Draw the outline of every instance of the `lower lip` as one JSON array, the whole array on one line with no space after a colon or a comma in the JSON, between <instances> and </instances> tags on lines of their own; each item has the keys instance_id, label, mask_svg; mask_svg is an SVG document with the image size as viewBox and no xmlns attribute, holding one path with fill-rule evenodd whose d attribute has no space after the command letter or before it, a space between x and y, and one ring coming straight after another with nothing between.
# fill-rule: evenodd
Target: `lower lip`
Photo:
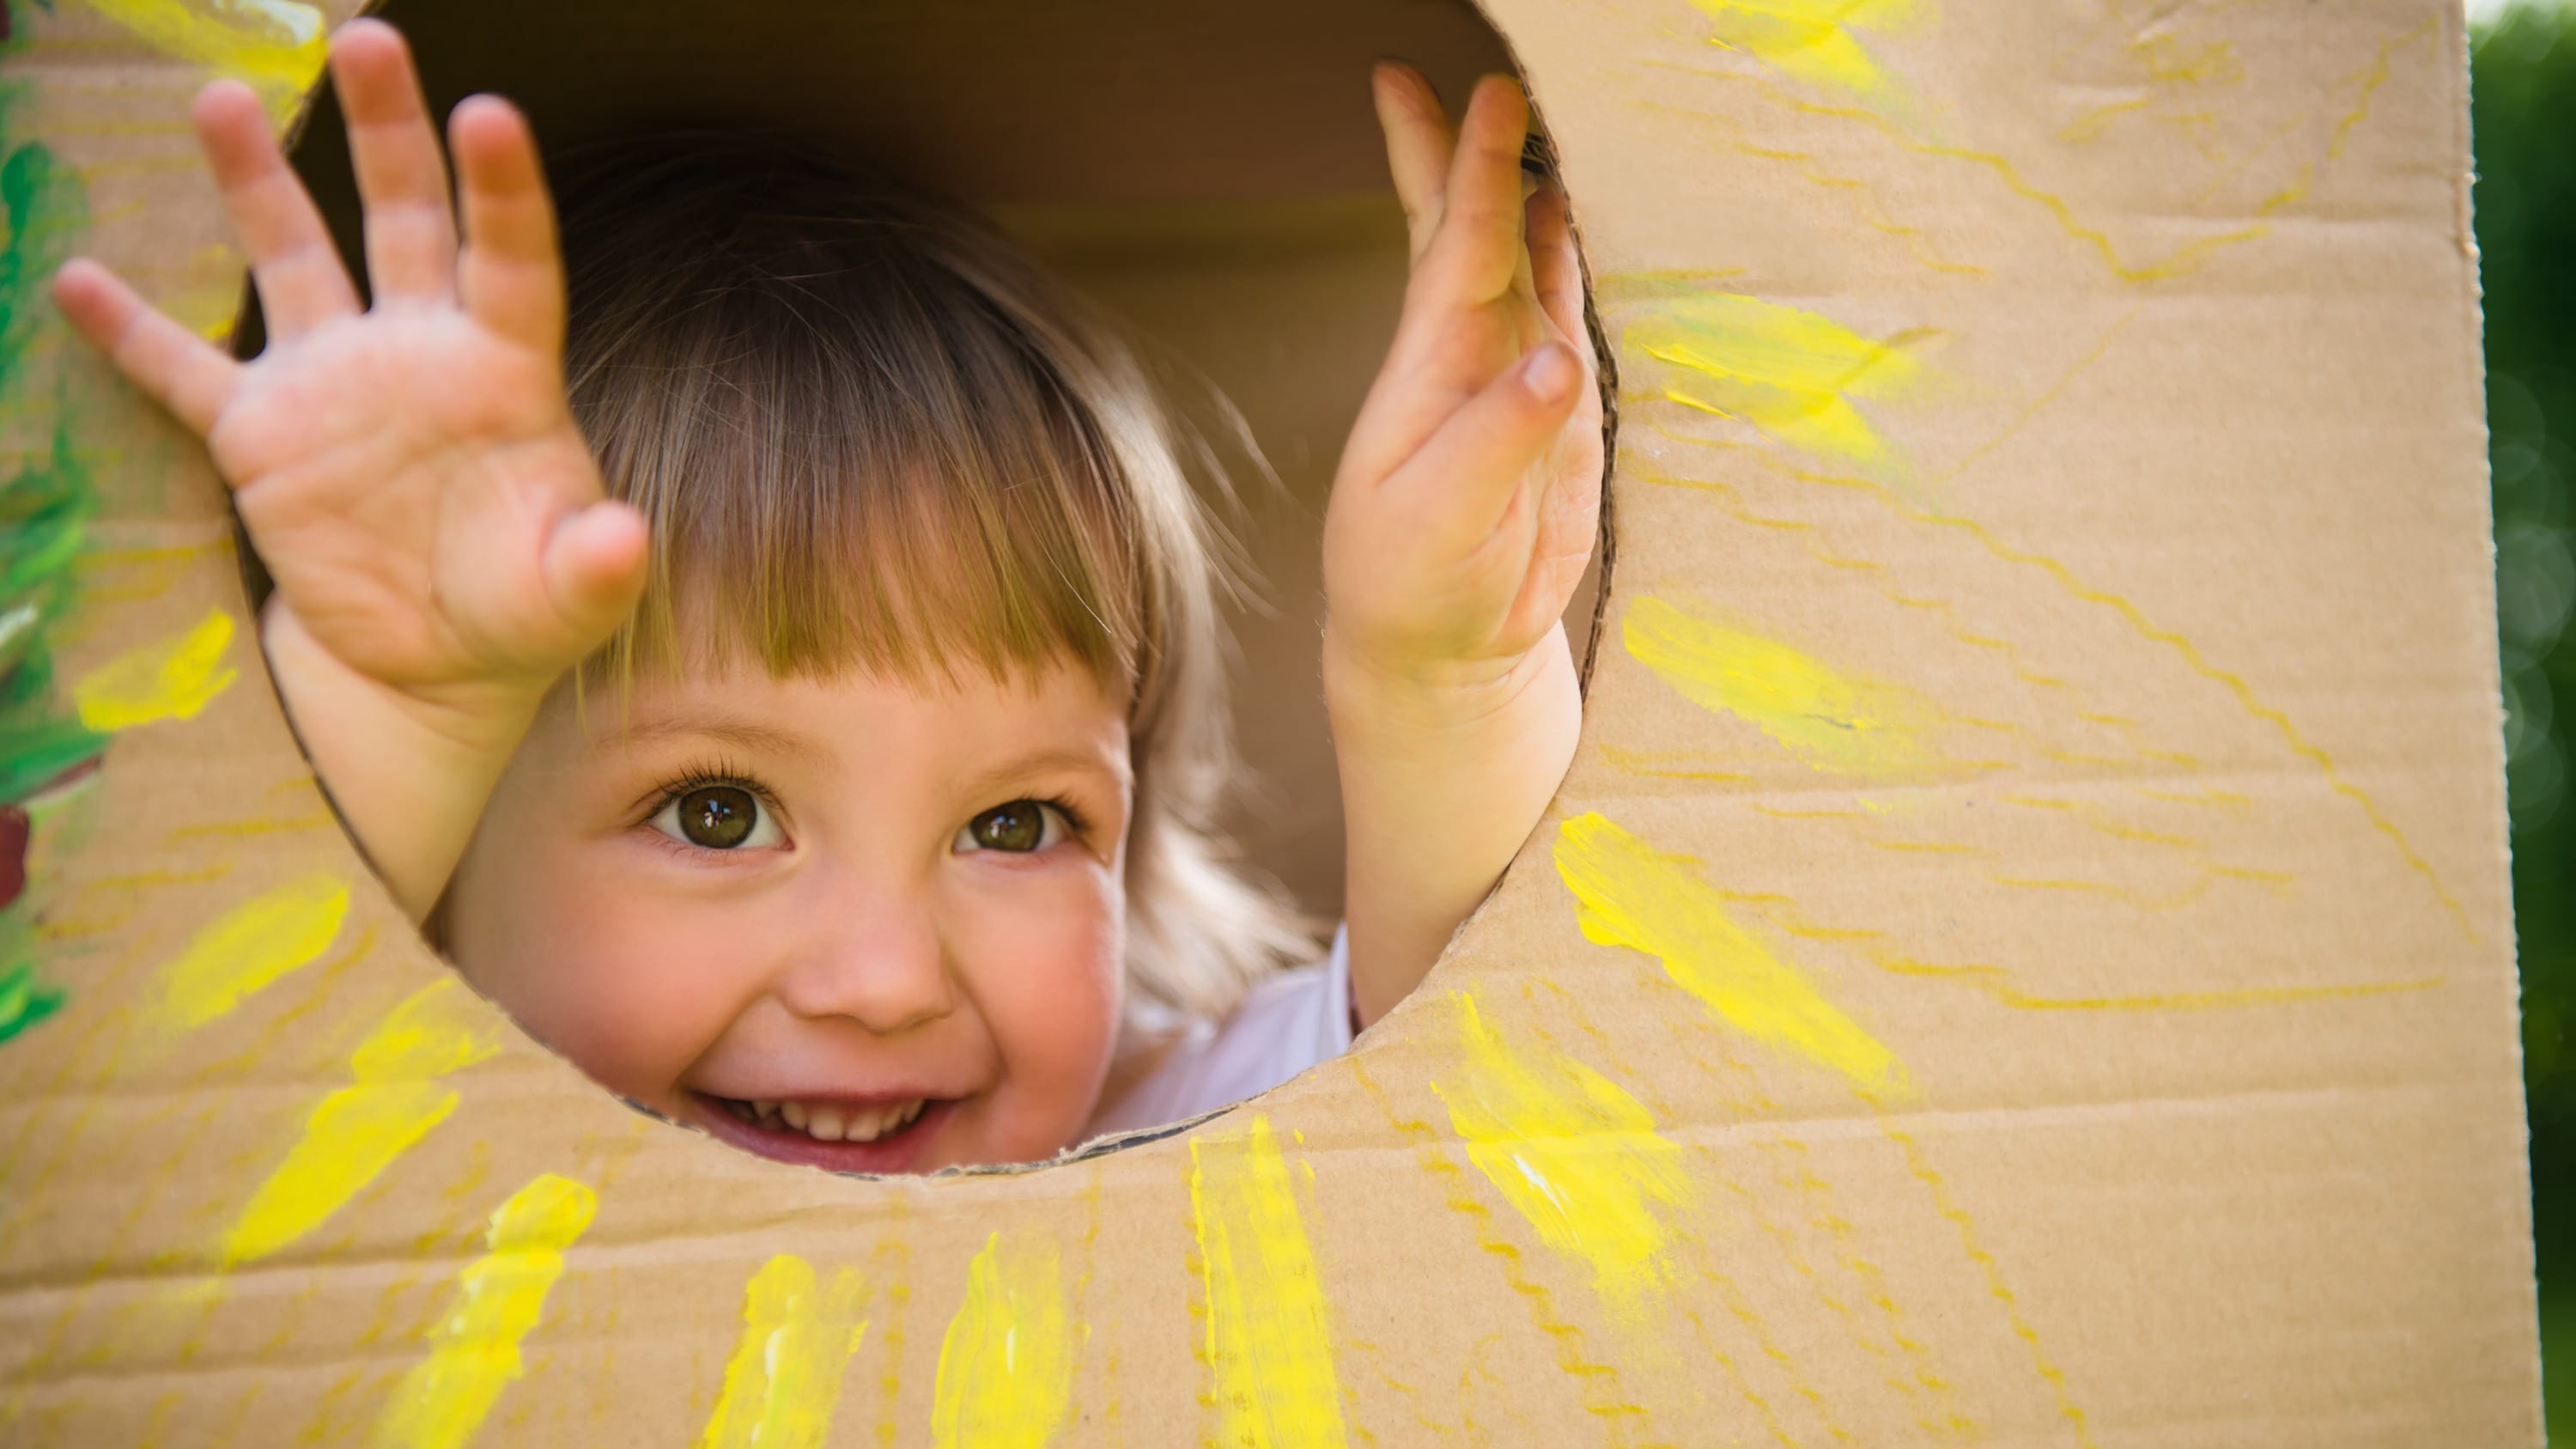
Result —
<instances>
[{"instance_id":1,"label":"lower lip","mask_svg":"<svg viewBox=\"0 0 2576 1449\"><path fill-rule=\"evenodd\" d=\"M929 1103L911 1124L868 1142L824 1142L799 1131L775 1130L736 1119L719 1098L694 1093L700 1125L717 1138L750 1153L770 1159L842 1173L889 1175L915 1172L931 1138L960 1104L953 1100Z\"/></svg>"}]
</instances>

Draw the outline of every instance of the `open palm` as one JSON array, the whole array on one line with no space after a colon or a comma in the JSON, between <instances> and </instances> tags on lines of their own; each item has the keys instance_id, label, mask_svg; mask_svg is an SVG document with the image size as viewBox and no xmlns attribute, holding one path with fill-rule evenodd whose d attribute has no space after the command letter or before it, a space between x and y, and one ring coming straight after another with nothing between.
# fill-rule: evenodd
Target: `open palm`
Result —
<instances>
[{"instance_id":1,"label":"open palm","mask_svg":"<svg viewBox=\"0 0 2576 1449\"><path fill-rule=\"evenodd\" d=\"M1413 271L1395 341L1347 442L1327 519L1326 568L1332 627L1344 643L1390 674L1436 676L1514 671L1539 647L1565 648L1556 627L1589 558L1597 525L1602 458L1599 402L1584 323L1581 279L1563 196L1552 184L1526 188L1519 162L1528 125L1527 103L1515 83L1495 77L1480 84L1455 134L1428 83L1407 67L1381 67L1377 93L1394 179L1410 225Z\"/></svg>"},{"instance_id":2,"label":"open palm","mask_svg":"<svg viewBox=\"0 0 2576 1449\"><path fill-rule=\"evenodd\" d=\"M364 205L373 306L365 311L309 196L280 153L255 97L240 85L210 85L195 107L198 132L250 259L270 337L266 351L244 365L148 306L102 267L76 261L56 281L64 311L133 381L205 438L277 589L267 627L297 632L357 678L428 707L452 706L479 690L538 691L614 629L641 583L644 538L639 517L604 497L597 469L568 410L561 373L564 290L551 210L525 121L497 98L469 99L450 120L466 236L460 253L445 166L402 40L389 26L359 21L336 37L333 59Z\"/></svg>"},{"instance_id":3,"label":"open palm","mask_svg":"<svg viewBox=\"0 0 2576 1449\"><path fill-rule=\"evenodd\" d=\"M131 381L205 439L277 589L262 612L260 641L303 746L344 819L397 899L417 921L437 902L499 776L555 679L613 632L641 593L648 545L641 515L604 495L601 477L569 411L561 368L566 295L553 213L526 121L497 97L469 98L449 118L460 185L452 202L444 158L403 40L382 21L356 20L335 33L330 53L363 203L372 306L365 309L308 193L281 155L256 97L235 82L209 85L194 107L197 133L250 261L269 337L259 358L242 364L150 306L102 266L77 260L57 274L54 293L67 316Z\"/></svg>"}]
</instances>

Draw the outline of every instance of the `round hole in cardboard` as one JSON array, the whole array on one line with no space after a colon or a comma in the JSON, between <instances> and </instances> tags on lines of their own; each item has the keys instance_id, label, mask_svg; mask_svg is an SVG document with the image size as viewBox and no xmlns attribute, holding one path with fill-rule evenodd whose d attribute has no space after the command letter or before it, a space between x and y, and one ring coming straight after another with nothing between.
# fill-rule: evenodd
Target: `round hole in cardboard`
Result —
<instances>
[{"instance_id":1,"label":"round hole in cardboard","mask_svg":"<svg viewBox=\"0 0 2576 1449\"><path fill-rule=\"evenodd\" d=\"M1456 105L1476 74L1512 68L1504 44L1469 6L1431 5L1213 23L1149 5L1112 18L1031 5L1003 46L952 12L786 5L731 15L719 36L633 33L577 7L506 27L485 8L387 9L418 57L433 113L474 91L505 94L527 111L550 155L580 155L615 137L682 127L771 133L845 152L864 167L970 201L1133 332L1187 423L1239 485L1219 509L1251 554L1250 589L1228 603L1234 721L1245 761L1220 830L1257 874L1279 880L1311 920L1333 920L1341 889L1339 797L1314 669L1320 518L1337 446L1389 336L1404 277L1404 239L1365 85L1371 59L1396 54L1419 64ZM292 156L347 256L360 255L359 213L337 101L326 83L301 125ZM1606 526L1567 616L1569 639L1587 671ZM255 298L234 338L244 356L262 342ZM1528 170L1554 169L1543 128L1527 147ZM779 36L813 37L782 54ZM257 598L257 555L243 548Z\"/></svg>"}]
</instances>

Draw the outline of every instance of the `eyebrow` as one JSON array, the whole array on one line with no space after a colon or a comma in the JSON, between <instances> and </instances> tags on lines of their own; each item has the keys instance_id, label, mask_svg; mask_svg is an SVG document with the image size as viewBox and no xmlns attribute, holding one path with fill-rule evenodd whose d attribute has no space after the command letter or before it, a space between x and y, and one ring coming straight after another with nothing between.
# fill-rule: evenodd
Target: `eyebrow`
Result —
<instances>
[{"instance_id":1,"label":"eyebrow","mask_svg":"<svg viewBox=\"0 0 2576 1449\"><path fill-rule=\"evenodd\" d=\"M993 768L977 772L961 782L961 790L969 796L997 789L1013 781L1051 772L1077 772L1107 778L1123 790L1133 786L1128 772L1096 751L1072 746L1031 752Z\"/></svg>"},{"instance_id":2,"label":"eyebrow","mask_svg":"<svg viewBox=\"0 0 2576 1449\"><path fill-rule=\"evenodd\" d=\"M599 737L599 746L604 749L636 749L679 738L708 739L748 751L813 759L824 757L826 750L803 736L749 720L723 716L671 718L645 721L615 729Z\"/></svg>"},{"instance_id":3,"label":"eyebrow","mask_svg":"<svg viewBox=\"0 0 2576 1449\"><path fill-rule=\"evenodd\" d=\"M637 749L679 738L709 739L745 750L810 759L824 759L830 752L804 736L738 717L716 716L650 720L612 730L598 739L602 749ZM1032 752L968 777L960 787L968 794L983 793L1025 777L1053 772L1077 772L1108 778L1122 789L1133 788L1129 772L1092 749L1060 747Z\"/></svg>"}]
</instances>

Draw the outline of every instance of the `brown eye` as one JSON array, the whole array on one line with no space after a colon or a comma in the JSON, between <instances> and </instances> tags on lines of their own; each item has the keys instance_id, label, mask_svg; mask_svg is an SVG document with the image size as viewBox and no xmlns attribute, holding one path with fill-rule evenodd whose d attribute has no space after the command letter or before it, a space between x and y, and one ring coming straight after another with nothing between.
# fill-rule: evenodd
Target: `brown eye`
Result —
<instances>
[{"instance_id":1,"label":"brown eye","mask_svg":"<svg viewBox=\"0 0 2576 1449\"><path fill-rule=\"evenodd\" d=\"M991 850L1015 853L1031 853L1058 842L1066 832L1062 817L1055 808L1035 800L1017 800L979 814L966 825L951 848L959 852Z\"/></svg>"},{"instance_id":2,"label":"brown eye","mask_svg":"<svg viewBox=\"0 0 2576 1449\"><path fill-rule=\"evenodd\" d=\"M779 832L754 793L739 786L718 784L695 787L675 796L650 822L664 835L707 850L728 850L779 844Z\"/></svg>"}]
</instances>

